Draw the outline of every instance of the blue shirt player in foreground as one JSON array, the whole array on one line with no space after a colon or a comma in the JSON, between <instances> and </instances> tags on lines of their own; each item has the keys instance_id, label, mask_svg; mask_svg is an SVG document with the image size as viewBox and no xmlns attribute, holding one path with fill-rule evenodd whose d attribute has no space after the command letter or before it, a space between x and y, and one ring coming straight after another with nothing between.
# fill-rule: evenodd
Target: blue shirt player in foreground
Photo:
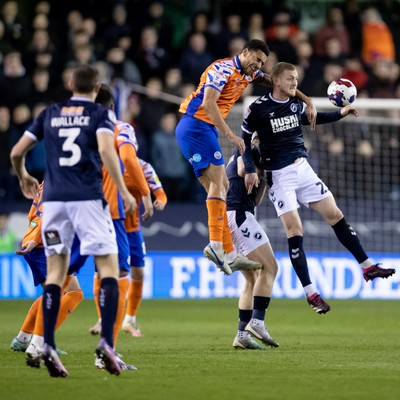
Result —
<instances>
[{"instance_id":1,"label":"blue shirt player in foreground","mask_svg":"<svg viewBox=\"0 0 400 400\"><path fill-rule=\"evenodd\" d=\"M242 127L246 150L243 156L246 171L245 180L246 188L250 192L258 180L253 159L251 155L251 136L256 130L259 137L263 168L268 172L269 196L284 227L288 242L290 258L295 271L303 286L310 306L320 315L329 311L330 307L317 292L310 280L306 256L303 247L303 236L302 225L298 210L298 202L317 211L332 228L341 244L348 249L361 266L364 279L368 281L377 278L386 278L396 273L394 268L385 269L373 263L364 250L354 230L347 222L342 212L338 207L331 192L313 170L307 160L308 154L305 147L301 124L308 124L304 109L304 104L295 97L299 75L294 65L281 62L275 65L271 73L273 91L267 93L251 104L244 119ZM338 111L332 112L317 113L317 124L334 122L352 114L358 117L358 112L353 105L348 105Z\"/></svg>"},{"instance_id":2,"label":"blue shirt player in foreground","mask_svg":"<svg viewBox=\"0 0 400 400\"><path fill-rule=\"evenodd\" d=\"M45 140L47 160L43 197L42 235L47 261L47 275L43 294L44 342L42 357L51 377L66 377L68 373L57 355L54 334L60 304L61 290L67 274L72 243L76 232L81 242L81 255L93 255L102 279L101 283L100 306L102 318L102 337L96 348L96 355L103 359L106 371L119 376L120 370L113 347L113 327L116 316L118 300L118 287L117 282L119 274L116 237L108 206L104 199L101 168L103 163L120 190L126 213L132 213L136 207L136 202L127 189L123 180L117 155L114 146L114 127L115 117L114 112L94 102L99 86L97 82L98 71L90 66L81 66L74 71L71 83L73 97L66 101L48 106L25 132L11 151L11 161L20 182L22 192L28 198L33 198L38 187L38 181L28 173L25 167L25 156L38 140Z\"/></svg>"}]
</instances>

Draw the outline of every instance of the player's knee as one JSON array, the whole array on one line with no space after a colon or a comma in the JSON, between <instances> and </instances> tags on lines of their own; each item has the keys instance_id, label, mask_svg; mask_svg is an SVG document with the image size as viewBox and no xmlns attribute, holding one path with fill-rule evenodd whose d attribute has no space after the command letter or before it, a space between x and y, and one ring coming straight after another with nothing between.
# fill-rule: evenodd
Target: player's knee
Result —
<instances>
[{"instance_id":1,"label":"player's knee","mask_svg":"<svg viewBox=\"0 0 400 400\"><path fill-rule=\"evenodd\" d=\"M136 267L138 268L131 268L131 275L132 279L137 280L143 280L144 276L144 273L143 268L142 268Z\"/></svg>"}]
</instances>

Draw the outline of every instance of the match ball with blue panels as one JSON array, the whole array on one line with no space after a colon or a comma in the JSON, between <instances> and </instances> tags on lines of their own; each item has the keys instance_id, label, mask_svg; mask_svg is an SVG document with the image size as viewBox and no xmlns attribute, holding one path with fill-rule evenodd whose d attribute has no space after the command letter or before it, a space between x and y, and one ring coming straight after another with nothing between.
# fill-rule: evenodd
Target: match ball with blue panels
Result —
<instances>
[{"instance_id":1,"label":"match ball with blue panels","mask_svg":"<svg viewBox=\"0 0 400 400\"><path fill-rule=\"evenodd\" d=\"M354 102L357 96L357 89L353 83L349 79L339 78L341 79L334 80L329 86L327 91L328 97L332 104L338 107L343 107L348 105Z\"/></svg>"}]
</instances>

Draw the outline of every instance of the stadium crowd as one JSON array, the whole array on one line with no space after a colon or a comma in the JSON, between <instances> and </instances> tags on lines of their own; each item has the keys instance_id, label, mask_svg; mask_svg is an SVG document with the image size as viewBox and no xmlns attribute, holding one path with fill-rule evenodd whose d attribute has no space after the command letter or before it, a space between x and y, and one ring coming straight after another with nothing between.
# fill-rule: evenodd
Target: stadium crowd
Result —
<instances>
[{"instance_id":1,"label":"stadium crowd","mask_svg":"<svg viewBox=\"0 0 400 400\"><path fill-rule=\"evenodd\" d=\"M77 66L87 64L94 65L101 73L102 81L110 84L114 91L118 117L134 125L139 144L139 157L154 164L170 201L197 201L200 195L191 179L191 168L181 155L174 133L179 116L178 103L198 85L200 75L213 60L237 54L248 39L264 39L272 51L264 67L267 72L276 61L286 61L296 65L300 75L299 89L310 96L324 97L329 83L336 78L343 77L352 80L359 90L359 97L380 98L400 98L400 31L399 26L400 2L391 0L371 2L348 0L336 3L325 2L326 15L318 28L307 30L294 1L289 8L285 1L184 1L180 0L132 1L111 0L100 2L92 0L83 2L75 1L63 2L10 0L1 3L0 15L0 200L8 212L15 211L19 204L27 204L20 191L16 176L12 173L9 158L10 149L18 140L26 128L47 104L69 97L68 83L73 69ZM45 165L44 145L40 142L28 156L27 167L33 175L42 181ZM340 156L337 141L324 135L328 147ZM251 85L245 95L261 95L264 89ZM358 150L363 154L370 149L367 142Z\"/></svg>"}]
</instances>

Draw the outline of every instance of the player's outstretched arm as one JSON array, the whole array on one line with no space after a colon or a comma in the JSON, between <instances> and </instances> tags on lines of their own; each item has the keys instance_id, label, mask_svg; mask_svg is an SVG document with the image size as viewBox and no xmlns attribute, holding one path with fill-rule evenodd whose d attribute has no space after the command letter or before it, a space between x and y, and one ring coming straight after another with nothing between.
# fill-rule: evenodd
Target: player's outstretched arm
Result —
<instances>
[{"instance_id":1,"label":"player's outstretched arm","mask_svg":"<svg viewBox=\"0 0 400 400\"><path fill-rule=\"evenodd\" d=\"M341 108L340 112L343 117L345 117L351 114L357 117L359 116L359 113L357 109L351 104L346 106L342 108Z\"/></svg>"},{"instance_id":2,"label":"player's outstretched arm","mask_svg":"<svg viewBox=\"0 0 400 400\"><path fill-rule=\"evenodd\" d=\"M106 131L102 132L100 131L97 135L98 148L100 156L104 165L110 174L111 177L116 184L121 194L122 199L124 203L124 207L126 214L131 214L136 210L137 206L136 201L132 195L129 192L124 182L120 167L119 159L114 147L114 140L113 136Z\"/></svg>"},{"instance_id":3,"label":"player's outstretched arm","mask_svg":"<svg viewBox=\"0 0 400 400\"><path fill-rule=\"evenodd\" d=\"M35 199L39 185L38 180L29 174L25 166L25 157L28 151L35 146L36 142L27 135L23 135L19 140L14 146L11 151L10 155L10 159L14 170L19 180L20 187L22 192L26 198L31 199Z\"/></svg>"}]
</instances>

